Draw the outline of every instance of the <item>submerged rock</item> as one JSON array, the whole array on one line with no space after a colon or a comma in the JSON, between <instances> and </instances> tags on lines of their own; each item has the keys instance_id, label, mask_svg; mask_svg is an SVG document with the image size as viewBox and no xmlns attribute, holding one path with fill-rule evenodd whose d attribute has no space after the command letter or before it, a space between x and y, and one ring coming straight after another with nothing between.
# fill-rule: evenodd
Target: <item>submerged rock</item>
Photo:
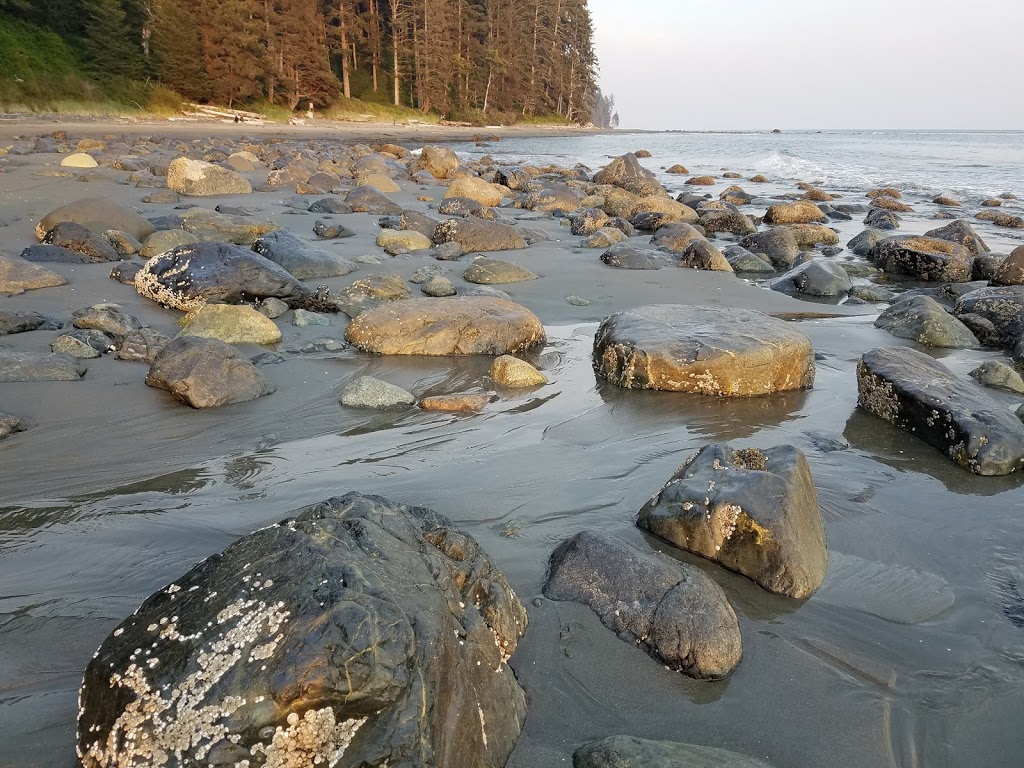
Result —
<instances>
[{"instance_id":1,"label":"submerged rock","mask_svg":"<svg viewBox=\"0 0 1024 768\"><path fill-rule=\"evenodd\" d=\"M526 614L504 577L475 541L435 511L353 493L299 510L296 517L246 536L149 598L105 640L85 672L78 726L78 749L83 768L147 764L153 752L177 756L175 763L226 768L242 762L284 768L324 765L503 767L526 719L526 696L506 663L526 629Z\"/></svg>"},{"instance_id":2,"label":"submerged rock","mask_svg":"<svg viewBox=\"0 0 1024 768\"><path fill-rule=\"evenodd\" d=\"M650 741L628 736L614 736L582 746L573 754L573 768L772 768L766 763L744 755L712 747L666 741Z\"/></svg>"},{"instance_id":3,"label":"submerged rock","mask_svg":"<svg viewBox=\"0 0 1024 768\"><path fill-rule=\"evenodd\" d=\"M279 265L248 249L221 243L199 243L177 247L152 259L136 275L135 284L139 294L163 306L189 311L208 301L236 303L269 297L281 298L292 304L307 300L313 292Z\"/></svg>"},{"instance_id":4,"label":"submerged rock","mask_svg":"<svg viewBox=\"0 0 1024 768\"><path fill-rule=\"evenodd\" d=\"M654 389L724 396L746 396L808 388L813 384L815 371L813 350L807 337L786 323L759 312L742 309L672 305L651 305L613 314L602 322L595 336L593 357L595 372L618 386L635 389Z\"/></svg>"},{"instance_id":5,"label":"submerged rock","mask_svg":"<svg viewBox=\"0 0 1024 768\"><path fill-rule=\"evenodd\" d=\"M625 635L652 656L672 668L695 678L718 679L728 676L741 661L742 645L737 618L722 589L699 569L650 552L644 552L620 540L584 531L563 542L551 555L549 575L543 593L551 599L580 602L594 610L604 625L621 636Z\"/></svg>"},{"instance_id":6,"label":"submerged rock","mask_svg":"<svg viewBox=\"0 0 1024 768\"><path fill-rule=\"evenodd\" d=\"M960 379L943 365L927 355L908 348L874 349L864 354L857 366L858 404L868 412L920 438L938 449L951 460L975 474L991 476L1009 474L1024 467L1024 424L974 383Z\"/></svg>"},{"instance_id":7,"label":"submerged rock","mask_svg":"<svg viewBox=\"0 0 1024 768\"><path fill-rule=\"evenodd\" d=\"M827 559L823 522L810 469L801 450L785 444L762 451L754 448L735 450L728 444L712 444L695 454L639 512L636 525L681 548L699 554L750 578L767 590L795 598L807 597L820 586L826 573Z\"/></svg>"},{"instance_id":8,"label":"submerged rock","mask_svg":"<svg viewBox=\"0 0 1024 768\"><path fill-rule=\"evenodd\" d=\"M945 348L969 348L979 346L979 341L967 326L948 312L933 298L918 295L899 299L876 319L874 325L887 331L897 337L911 339L926 346Z\"/></svg>"},{"instance_id":9,"label":"submerged rock","mask_svg":"<svg viewBox=\"0 0 1024 768\"><path fill-rule=\"evenodd\" d=\"M348 325L345 334L347 340L363 351L389 355L456 355L479 354L498 355L511 354L543 342L545 338L543 325L533 313L514 302L499 298L465 297L411 299L369 310L361 314Z\"/></svg>"},{"instance_id":10,"label":"submerged rock","mask_svg":"<svg viewBox=\"0 0 1024 768\"><path fill-rule=\"evenodd\" d=\"M227 343L216 339L191 336L181 336L166 344L155 357L145 380L148 386L169 391L181 401L194 408L208 408L254 400L277 390L246 358L242 357Z\"/></svg>"}]
</instances>

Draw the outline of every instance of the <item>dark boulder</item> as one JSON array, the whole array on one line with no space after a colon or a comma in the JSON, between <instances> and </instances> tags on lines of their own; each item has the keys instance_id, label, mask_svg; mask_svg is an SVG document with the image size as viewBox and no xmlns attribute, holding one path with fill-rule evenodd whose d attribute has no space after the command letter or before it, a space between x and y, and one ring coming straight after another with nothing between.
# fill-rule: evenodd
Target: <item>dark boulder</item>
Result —
<instances>
[{"instance_id":1,"label":"dark boulder","mask_svg":"<svg viewBox=\"0 0 1024 768\"><path fill-rule=\"evenodd\" d=\"M885 330L897 337L911 339L926 346L945 348L969 348L979 346L979 341L967 326L951 314L933 298L922 295L913 295L898 299L876 319L874 326Z\"/></svg>"},{"instance_id":2,"label":"dark boulder","mask_svg":"<svg viewBox=\"0 0 1024 768\"><path fill-rule=\"evenodd\" d=\"M262 236L253 244L253 251L281 266L299 280L317 279L344 276L356 270L356 265L350 260L336 257L332 254L314 246L283 229Z\"/></svg>"},{"instance_id":3,"label":"dark boulder","mask_svg":"<svg viewBox=\"0 0 1024 768\"><path fill-rule=\"evenodd\" d=\"M280 298L293 305L303 303L311 297L312 292L281 266L246 248L222 243L200 243L191 245L180 246L150 260L136 276L135 283L139 293L161 305L188 311L207 301L216 301L233 304L269 297Z\"/></svg>"},{"instance_id":4,"label":"dark boulder","mask_svg":"<svg viewBox=\"0 0 1024 768\"><path fill-rule=\"evenodd\" d=\"M0 383L17 382L62 381L79 381L88 369L79 359L64 354L21 352L0 348Z\"/></svg>"},{"instance_id":5,"label":"dark boulder","mask_svg":"<svg viewBox=\"0 0 1024 768\"><path fill-rule=\"evenodd\" d=\"M1000 261L991 278L992 282L998 285L1024 285L1024 246L1018 246L1004 259Z\"/></svg>"},{"instance_id":6,"label":"dark boulder","mask_svg":"<svg viewBox=\"0 0 1024 768\"><path fill-rule=\"evenodd\" d=\"M493 178L493 183L503 185L514 191L524 190L532 180L531 174L521 168L515 167L503 167L497 169Z\"/></svg>"},{"instance_id":7,"label":"dark boulder","mask_svg":"<svg viewBox=\"0 0 1024 768\"><path fill-rule=\"evenodd\" d=\"M71 250L85 257L84 262L107 262L121 260L122 256L117 252L107 239L94 233L85 226L71 222L60 222L48 231L42 240L43 244Z\"/></svg>"},{"instance_id":8,"label":"dark boulder","mask_svg":"<svg viewBox=\"0 0 1024 768\"><path fill-rule=\"evenodd\" d=\"M317 238L326 240L333 239L341 239L355 236L355 232L342 224L328 219L318 219L314 222L313 231Z\"/></svg>"},{"instance_id":9,"label":"dark boulder","mask_svg":"<svg viewBox=\"0 0 1024 768\"><path fill-rule=\"evenodd\" d=\"M888 231L899 229L901 224L901 219L897 213L883 208L872 208L865 217L864 222L865 226L871 229L885 230Z\"/></svg>"},{"instance_id":10,"label":"dark boulder","mask_svg":"<svg viewBox=\"0 0 1024 768\"><path fill-rule=\"evenodd\" d=\"M795 293L814 297L829 298L840 297L849 293L853 286L851 279L841 266L833 262L812 260L802 264L770 282L769 286L773 290L788 293Z\"/></svg>"},{"instance_id":11,"label":"dark boulder","mask_svg":"<svg viewBox=\"0 0 1024 768\"><path fill-rule=\"evenodd\" d=\"M972 277L973 256L966 247L946 240L910 235L890 237L879 241L871 251L870 260L889 273L908 275L924 281L957 282L968 282Z\"/></svg>"},{"instance_id":12,"label":"dark boulder","mask_svg":"<svg viewBox=\"0 0 1024 768\"><path fill-rule=\"evenodd\" d=\"M670 668L699 679L719 679L728 676L741 661L742 645L737 618L722 589L699 569L650 552L644 552L620 540L590 532L581 532L561 544L551 555L549 575L543 593L551 599L580 602L594 610L604 625L623 638L635 643Z\"/></svg>"},{"instance_id":13,"label":"dark boulder","mask_svg":"<svg viewBox=\"0 0 1024 768\"><path fill-rule=\"evenodd\" d=\"M0 336L22 333L40 329L45 330L55 330L61 328L64 324L35 312L20 312L0 310Z\"/></svg>"},{"instance_id":14,"label":"dark boulder","mask_svg":"<svg viewBox=\"0 0 1024 768\"><path fill-rule=\"evenodd\" d=\"M712 747L665 741L650 741L628 736L614 736L582 746L573 754L573 768L772 768L768 764L748 756Z\"/></svg>"},{"instance_id":15,"label":"dark boulder","mask_svg":"<svg viewBox=\"0 0 1024 768\"><path fill-rule=\"evenodd\" d=\"M181 401L194 408L208 408L253 400L273 393L276 388L258 372L249 360L239 355L231 345L217 339L188 336L182 336L165 345L155 357L145 380L148 386L169 391Z\"/></svg>"},{"instance_id":16,"label":"dark boulder","mask_svg":"<svg viewBox=\"0 0 1024 768\"><path fill-rule=\"evenodd\" d=\"M870 255L877 243L889 236L884 230L868 228L863 231L848 241L847 246L853 253L859 256L866 257Z\"/></svg>"},{"instance_id":17,"label":"dark boulder","mask_svg":"<svg viewBox=\"0 0 1024 768\"><path fill-rule=\"evenodd\" d=\"M959 378L947 368L926 354L908 348L873 349L862 356L857 368L858 404L868 412L918 437L938 449L952 461L976 474L989 476L1010 474L1024 467L1024 424L1010 411L994 400L977 384Z\"/></svg>"},{"instance_id":18,"label":"dark boulder","mask_svg":"<svg viewBox=\"0 0 1024 768\"><path fill-rule=\"evenodd\" d=\"M594 208L585 208L577 211L570 215L570 231L572 235L587 237L594 234L597 230L603 227L609 221L609 217L601 210Z\"/></svg>"},{"instance_id":19,"label":"dark boulder","mask_svg":"<svg viewBox=\"0 0 1024 768\"><path fill-rule=\"evenodd\" d=\"M400 217L398 229L401 231L414 231L424 235L429 238L432 238L439 221L424 213L413 210L405 210Z\"/></svg>"},{"instance_id":20,"label":"dark boulder","mask_svg":"<svg viewBox=\"0 0 1024 768\"><path fill-rule=\"evenodd\" d=\"M773 274L775 270L771 263L766 259L739 245L732 245L723 250L723 254L730 264L735 272L741 272L751 274Z\"/></svg>"},{"instance_id":21,"label":"dark boulder","mask_svg":"<svg viewBox=\"0 0 1024 768\"><path fill-rule=\"evenodd\" d=\"M319 766L467 766L497 768L504 766L526 718L526 696L506 663L526 628L526 613L501 573L473 539L435 511L393 503L383 498L353 493L298 510L295 517L242 538L149 598L105 640L86 670L81 696L78 746L84 768L150 763L153 753L175 757L167 764L229 768L240 763L280 768Z\"/></svg>"},{"instance_id":22,"label":"dark boulder","mask_svg":"<svg viewBox=\"0 0 1024 768\"><path fill-rule=\"evenodd\" d=\"M598 184L610 184L642 197L650 195L664 195L665 191L652 172L646 169L639 163L635 154L627 153L613 161L594 176L594 182Z\"/></svg>"},{"instance_id":23,"label":"dark boulder","mask_svg":"<svg viewBox=\"0 0 1024 768\"><path fill-rule=\"evenodd\" d=\"M382 193L370 186L363 186L356 188L349 192L345 200L353 212L363 212L375 215L400 215L403 211L402 207Z\"/></svg>"},{"instance_id":24,"label":"dark boulder","mask_svg":"<svg viewBox=\"0 0 1024 768\"><path fill-rule=\"evenodd\" d=\"M312 213L329 214L349 214L353 212L352 208L345 200L335 197L327 197L316 201L310 205L307 210Z\"/></svg>"},{"instance_id":25,"label":"dark boulder","mask_svg":"<svg viewBox=\"0 0 1024 768\"><path fill-rule=\"evenodd\" d=\"M711 271L733 272L731 265L718 248L703 238L691 240L683 249L679 255L678 266L700 270Z\"/></svg>"},{"instance_id":26,"label":"dark boulder","mask_svg":"<svg viewBox=\"0 0 1024 768\"><path fill-rule=\"evenodd\" d=\"M660 269L666 265L667 260L663 254L657 251L636 248L625 244L619 244L611 247L601 255L600 259L607 266L619 269L636 270L653 270Z\"/></svg>"},{"instance_id":27,"label":"dark boulder","mask_svg":"<svg viewBox=\"0 0 1024 768\"><path fill-rule=\"evenodd\" d=\"M993 325L998 335L997 345L1011 347L1024 333L1024 285L1007 286L983 288L964 294L957 300L954 311L955 316L963 318L969 315L985 319Z\"/></svg>"},{"instance_id":28,"label":"dark boulder","mask_svg":"<svg viewBox=\"0 0 1024 768\"><path fill-rule=\"evenodd\" d=\"M595 372L600 376L623 388L664 390L722 396L751 396L812 387L815 373L813 349L808 338L785 322L759 312L744 309L677 305L651 305L613 314L602 322L595 336L593 355Z\"/></svg>"},{"instance_id":29,"label":"dark boulder","mask_svg":"<svg viewBox=\"0 0 1024 768\"><path fill-rule=\"evenodd\" d=\"M777 446L763 451L755 448L736 450L728 444L711 444L689 459L639 512L636 524L659 538L714 561L749 578L767 590L795 598L809 597L821 584L826 573L827 559L823 521L809 467L802 451L790 445Z\"/></svg>"},{"instance_id":30,"label":"dark boulder","mask_svg":"<svg viewBox=\"0 0 1024 768\"><path fill-rule=\"evenodd\" d=\"M783 227L776 227L771 229L745 237L739 244L743 247L756 254L763 254L776 269L787 269L793 265L800 251L796 238L790 230Z\"/></svg>"},{"instance_id":31,"label":"dark boulder","mask_svg":"<svg viewBox=\"0 0 1024 768\"><path fill-rule=\"evenodd\" d=\"M710 237L720 232L724 232L740 236L754 235L758 230L749 217L741 213L731 211L715 210L710 210L700 213L699 224L704 230L706 236Z\"/></svg>"},{"instance_id":32,"label":"dark boulder","mask_svg":"<svg viewBox=\"0 0 1024 768\"><path fill-rule=\"evenodd\" d=\"M975 256L989 252L988 247L967 221L961 219L952 222L945 226L928 231L923 236L957 243L965 247Z\"/></svg>"}]
</instances>

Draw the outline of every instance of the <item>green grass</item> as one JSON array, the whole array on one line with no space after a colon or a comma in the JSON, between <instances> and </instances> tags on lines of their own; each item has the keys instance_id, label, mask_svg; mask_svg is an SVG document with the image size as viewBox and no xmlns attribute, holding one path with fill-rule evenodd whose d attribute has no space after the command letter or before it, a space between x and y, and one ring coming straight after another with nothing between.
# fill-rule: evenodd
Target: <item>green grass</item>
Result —
<instances>
[{"instance_id":1,"label":"green grass","mask_svg":"<svg viewBox=\"0 0 1024 768\"><path fill-rule=\"evenodd\" d=\"M357 99L347 99L340 95L336 102L329 108L323 111L320 116L328 119L343 120L364 120L368 118L377 121L384 121L399 122L407 120L414 120L434 124L439 123L439 117L433 114L425 113L419 110Z\"/></svg>"}]
</instances>

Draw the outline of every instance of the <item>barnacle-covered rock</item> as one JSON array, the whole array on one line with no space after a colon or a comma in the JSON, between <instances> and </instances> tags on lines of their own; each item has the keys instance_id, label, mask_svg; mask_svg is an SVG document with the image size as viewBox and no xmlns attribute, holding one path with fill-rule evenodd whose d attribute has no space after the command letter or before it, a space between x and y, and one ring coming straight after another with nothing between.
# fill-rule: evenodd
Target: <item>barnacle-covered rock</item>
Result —
<instances>
[{"instance_id":1,"label":"barnacle-covered rock","mask_svg":"<svg viewBox=\"0 0 1024 768\"><path fill-rule=\"evenodd\" d=\"M504 578L477 542L432 510L392 503L383 498L352 493L302 509L295 518L246 536L152 596L106 639L87 668L80 698L78 754L84 768L138 768L156 766L266 766L272 768L379 766L410 768L468 765L490 768L503 767L526 717L525 695L506 663L526 629L526 613Z\"/></svg>"}]
</instances>

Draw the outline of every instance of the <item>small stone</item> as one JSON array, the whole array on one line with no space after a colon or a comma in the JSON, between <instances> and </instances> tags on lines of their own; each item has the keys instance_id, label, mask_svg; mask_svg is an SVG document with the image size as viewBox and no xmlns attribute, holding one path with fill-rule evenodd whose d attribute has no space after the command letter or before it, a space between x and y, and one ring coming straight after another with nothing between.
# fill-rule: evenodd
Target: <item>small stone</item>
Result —
<instances>
[{"instance_id":1,"label":"small stone","mask_svg":"<svg viewBox=\"0 0 1024 768\"><path fill-rule=\"evenodd\" d=\"M427 283L430 279L443 274L443 268L439 265L426 265L417 269L408 281L414 284L422 284Z\"/></svg>"},{"instance_id":2,"label":"small stone","mask_svg":"<svg viewBox=\"0 0 1024 768\"><path fill-rule=\"evenodd\" d=\"M501 385L512 388L524 388L540 386L548 383L547 378L530 363L510 355L503 355L496 358L492 364L489 375L492 380Z\"/></svg>"},{"instance_id":3,"label":"small stone","mask_svg":"<svg viewBox=\"0 0 1024 768\"><path fill-rule=\"evenodd\" d=\"M456 295L457 291L455 286L447 277L441 276L435 276L422 285L421 290L426 296L435 297L447 297Z\"/></svg>"},{"instance_id":4,"label":"small stone","mask_svg":"<svg viewBox=\"0 0 1024 768\"><path fill-rule=\"evenodd\" d=\"M589 300L579 296L573 295L565 297L565 302L571 305L580 307L584 306L588 306L592 303Z\"/></svg>"},{"instance_id":5,"label":"small stone","mask_svg":"<svg viewBox=\"0 0 1024 768\"><path fill-rule=\"evenodd\" d=\"M405 390L382 380L367 376L359 376L348 383L339 395L339 400L342 405L350 407L383 409L407 406L415 404L415 397Z\"/></svg>"},{"instance_id":6,"label":"small stone","mask_svg":"<svg viewBox=\"0 0 1024 768\"><path fill-rule=\"evenodd\" d=\"M329 316L323 314L300 309L296 309L293 318L293 325L297 327L318 326L330 326L331 324Z\"/></svg>"},{"instance_id":7,"label":"small stone","mask_svg":"<svg viewBox=\"0 0 1024 768\"><path fill-rule=\"evenodd\" d=\"M77 168L94 168L98 167L97 161L91 156L83 152L79 152L63 158L60 164L64 167Z\"/></svg>"},{"instance_id":8,"label":"small stone","mask_svg":"<svg viewBox=\"0 0 1024 768\"><path fill-rule=\"evenodd\" d=\"M289 308L287 304L283 301L274 297L269 297L262 300L256 307L257 311L271 319L276 319L285 313Z\"/></svg>"},{"instance_id":9,"label":"small stone","mask_svg":"<svg viewBox=\"0 0 1024 768\"><path fill-rule=\"evenodd\" d=\"M70 335L61 335L50 345L51 351L55 353L66 354L78 359L91 359L100 357L101 353L86 343Z\"/></svg>"}]
</instances>

